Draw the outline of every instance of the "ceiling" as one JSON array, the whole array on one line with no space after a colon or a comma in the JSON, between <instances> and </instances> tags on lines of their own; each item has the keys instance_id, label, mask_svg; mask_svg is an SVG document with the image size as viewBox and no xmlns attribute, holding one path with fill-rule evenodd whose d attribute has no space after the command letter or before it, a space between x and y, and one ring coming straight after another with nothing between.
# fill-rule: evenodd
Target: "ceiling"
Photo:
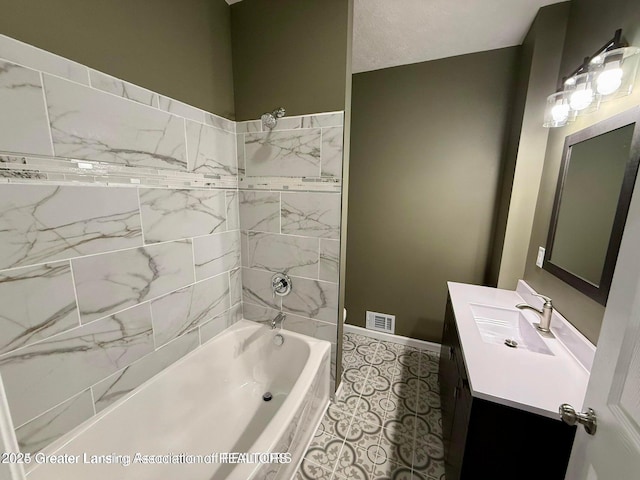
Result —
<instances>
[{"instance_id":1,"label":"ceiling","mask_svg":"<svg viewBox=\"0 0 640 480\"><path fill-rule=\"evenodd\" d=\"M546 5L558 3L558 0L355 0L352 70L356 73L517 45L521 44L539 8ZM229 5L242 0L226 0Z\"/></svg>"},{"instance_id":2,"label":"ceiling","mask_svg":"<svg viewBox=\"0 0 640 480\"><path fill-rule=\"evenodd\" d=\"M420 62L521 44L537 12L540 7L558 2L558 0L355 0L353 52L352 68L355 73Z\"/></svg>"}]
</instances>

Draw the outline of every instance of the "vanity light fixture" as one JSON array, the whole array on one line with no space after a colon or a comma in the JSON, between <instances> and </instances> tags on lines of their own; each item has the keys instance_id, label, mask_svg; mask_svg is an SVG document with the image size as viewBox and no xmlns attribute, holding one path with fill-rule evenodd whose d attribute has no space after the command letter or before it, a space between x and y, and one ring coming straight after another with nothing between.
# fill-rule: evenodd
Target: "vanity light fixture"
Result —
<instances>
[{"instance_id":1,"label":"vanity light fixture","mask_svg":"<svg viewBox=\"0 0 640 480\"><path fill-rule=\"evenodd\" d=\"M632 92L640 58L640 48L634 47L620 47L622 48L613 49L595 57L591 61L591 69L597 73L596 88L596 93L600 96L599 101L606 101L628 95Z\"/></svg>"},{"instance_id":2,"label":"vanity light fixture","mask_svg":"<svg viewBox=\"0 0 640 480\"><path fill-rule=\"evenodd\" d=\"M601 48L591 57L586 57L583 63L567 77L563 79L562 84L558 91L548 97L546 106L543 126L549 128L560 127L573 120L579 115L587 114L595 111L599 108L600 103L628 95L632 92L638 68L640 57L640 48L627 46L621 39L623 30L619 29L615 32L614 37Z\"/></svg>"},{"instance_id":3,"label":"vanity light fixture","mask_svg":"<svg viewBox=\"0 0 640 480\"><path fill-rule=\"evenodd\" d=\"M569 104L571 109L575 115L580 115L585 113L589 113L597 109L597 103L595 102L594 79L593 72L588 71L569 78L565 82L565 90L569 92Z\"/></svg>"},{"instance_id":4,"label":"vanity light fixture","mask_svg":"<svg viewBox=\"0 0 640 480\"><path fill-rule=\"evenodd\" d=\"M545 112L544 127L560 127L565 125L569 119L569 116L571 112L571 108L569 102L569 97L568 93L562 90L547 97L547 106Z\"/></svg>"}]
</instances>

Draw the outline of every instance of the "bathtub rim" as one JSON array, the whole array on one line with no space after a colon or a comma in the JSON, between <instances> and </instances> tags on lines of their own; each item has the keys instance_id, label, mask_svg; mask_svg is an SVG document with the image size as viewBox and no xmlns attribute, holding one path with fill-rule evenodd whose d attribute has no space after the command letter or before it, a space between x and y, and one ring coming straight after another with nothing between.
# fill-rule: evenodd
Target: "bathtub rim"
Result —
<instances>
[{"instance_id":1,"label":"bathtub rim","mask_svg":"<svg viewBox=\"0 0 640 480\"><path fill-rule=\"evenodd\" d=\"M258 331L263 329L265 335L280 333L286 337L297 338L309 345L309 354L300 374L294 384L288 396L266 427L258 436L248 451L253 450L255 445L262 443L267 436L267 431L272 437L265 448L259 451L272 451L287 425L287 420L291 421L296 409L288 408L293 398L299 398L301 392L309 391L314 376L303 374L314 365L319 366L327 351L330 359L331 346L330 342L280 328L273 330L264 323L252 321L242 318L156 374L119 399L42 449L32 454L41 453L48 455L61 454L64 448L78 437L101 421L112 412L165 376L171 373L172 369L202 353L204 348L213 344L236 332L246 329ZM247 478L259 468L260 464L238 464L234 472L240 470L247 473ZM33 462L25 468L24 480L29 480L29 475L47 464L40 464ZM273 431L279 420L281 427L278 432Z\"/></svg>"},{"instance_id":2,"label":"bathtub rim","mask_svg":"<svg viewBox=\"0 0 640 480\"><path fill-rule=\"evenodd\" d=\"M289 408L293 399L299 399L295 406L304 401L303 395L308 392L315 379L315 375L303 375L314 366L316 372L324 357L328 354L329 367L328 371L330 377L331 346L330 342L318 339L284 329L270 329L268 333L285 333L285 337L297 338L309 344L309 355L307 361L287 398L264 430L248 451L256 451L269 452L273 451L278 442L282 437L296 413L296 408ZM241 478L250 478L259 468L261 464L256 464L252 470L248 469L249 464L239 464L233 472L235 478L237 474L247 472L247 476ZM318 426L330 401L330 391L326 406L321 407L323 414L318 417ZM266 446L259 445L263 439L271 439ZM315 429L313 429L310 436L309 443L313 440ZM305 457L303 453L299 462Z\"/></svg>"}]
</instances>

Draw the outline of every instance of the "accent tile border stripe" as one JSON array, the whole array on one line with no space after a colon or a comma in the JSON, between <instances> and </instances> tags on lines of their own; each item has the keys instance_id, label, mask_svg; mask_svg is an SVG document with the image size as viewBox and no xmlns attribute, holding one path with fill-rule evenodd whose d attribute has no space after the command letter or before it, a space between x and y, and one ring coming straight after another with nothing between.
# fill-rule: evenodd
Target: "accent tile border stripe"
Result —
<instances>
[{"instance_id":1,"label":"accent tile border stripe","mask_svg":"<svg viewBox=\"0 0 640 480\"><path fill-rule=\"evenodd\" d=\"M117 165L94 161L69 159L57 157L47 157L25 156L9 152L0 152L0 183L79 183L126 186L152 186L176 188L211 188L278 191L325 192L340 193L342 188L341 178L300 177L238 177L234 175L225 176L212 174L203 174Z\"/></svg>"}]
</instances>

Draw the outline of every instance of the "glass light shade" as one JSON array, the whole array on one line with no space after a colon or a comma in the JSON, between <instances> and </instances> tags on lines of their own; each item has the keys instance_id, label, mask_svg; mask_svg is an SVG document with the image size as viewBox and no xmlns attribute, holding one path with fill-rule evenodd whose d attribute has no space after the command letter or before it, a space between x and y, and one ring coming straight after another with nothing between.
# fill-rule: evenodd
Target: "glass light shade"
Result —
<instances>
[{"instance_id":1,"label":"glass light shade","mask_svg":"<svg viewBox=\"0 0 640 480\"><path fill-rule=\"evenodd\" d=\"M593 80L594 76L593 72L585 72L571 78L565 82L565 88L564 92L567 94L570 107L574 116L592 112L598 109L598 103L594 87Z\"/></svg>"},{"instance_id":2,"label":"glass light shade","mask_svg":"<svg viewBox=\"0 0 640 480\"><path fill-rule=\"evenodd\" d=\"M562 91L548 96L546 106L543 126L550 128L563 126L570 120L571 112L567 92Z\"/></svg>"},{"instance_id":3,"label":"glass light shade","mask_svg":"<svg viewBox=\"0 0 640 480\"><path fill-rule=\"evenodd\" d=\"M593 73L595 78L594 82L596 94L599 98L599 101L604 101L628 95L632 92L638 68L638 64L640 59L640 48L634 47L625 47L609 51L597 56L592 59L590 69Z\"/></svg>"}]
</instances>

